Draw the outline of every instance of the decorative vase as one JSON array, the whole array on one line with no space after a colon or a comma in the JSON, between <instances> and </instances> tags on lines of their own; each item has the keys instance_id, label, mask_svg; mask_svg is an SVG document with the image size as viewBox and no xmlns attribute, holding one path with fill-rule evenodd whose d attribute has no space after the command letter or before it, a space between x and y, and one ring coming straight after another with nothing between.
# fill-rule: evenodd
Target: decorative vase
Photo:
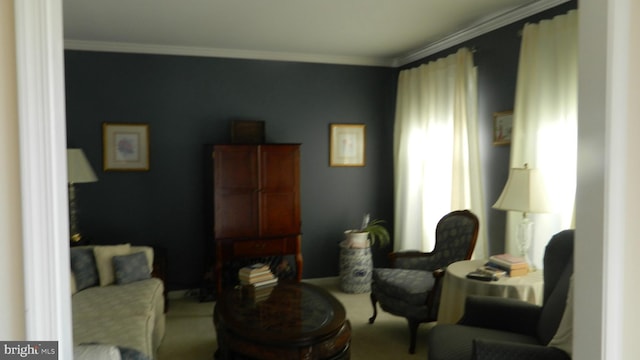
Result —
<instances>
[{"instance_id":1,"label":"decorative vase","mask_svg":"<svg viewBox=\"0 0 640 360\"><path fill-rule=\"evenodd\" d=\"M345 236L345 242L347 247L356 248L364 248L370 246L369 241L369 233L356 230L348 230L344 232Z\"/></svg>"},{"instance_id":2,"label":"decorative vase","mask_svg":"<svg viewBox=\"0 0 640 360\"><path fill-rule=\"evenodd\" d=\"M342 291L349 293L365 293L371 291L371 280L373 265L370 246L359 248L350 247L346 240L340 243L340 280Z\"/></svg>"}]
</instances>

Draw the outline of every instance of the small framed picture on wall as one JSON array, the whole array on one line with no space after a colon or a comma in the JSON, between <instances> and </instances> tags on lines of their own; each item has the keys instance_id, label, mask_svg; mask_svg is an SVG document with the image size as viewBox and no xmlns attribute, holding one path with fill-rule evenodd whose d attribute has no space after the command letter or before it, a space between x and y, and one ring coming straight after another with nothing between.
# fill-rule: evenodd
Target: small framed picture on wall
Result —
<instances>
[{"instance_id":1,"label":"small framed picture on wall","mask_svg":"<svg viewBox=\"0 0 640 360\"><path fill-rule=\"evenodd\" d=\"M149 171L149 128L148 124L129 123L103 123L103 171Z\"/></svg>"},{"instance_id":2,"label":"small framed picture on wall","mask_svg":"<svg viewBox=\"0 0 640 360\"><path fill-rule=\"evenodd\" d=\"M330 167L365 166L365 124L330 124Z\"/></svg>"},{"instance_id":3,"label":"small framed picture on wall","mask_svg":"<svg viewBox=\"0 0 640 360\"><path fill-rule=\"evenodd\" d=\"M509 145L511 142L512 131L513 121L513 111L503 111L501 112L495 112L493 115L493 145L499 146L500 145Z\"/></svg>"}]
</instances>

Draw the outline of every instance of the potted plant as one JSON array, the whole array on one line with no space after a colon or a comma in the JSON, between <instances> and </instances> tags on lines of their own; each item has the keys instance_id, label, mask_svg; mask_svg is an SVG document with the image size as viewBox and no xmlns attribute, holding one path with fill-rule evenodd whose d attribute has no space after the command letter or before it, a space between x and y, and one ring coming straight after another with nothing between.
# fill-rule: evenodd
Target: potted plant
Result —
<instances>
[{"instance_id":1,"label":"potted plant","mask_svg":"<svg viewBox=\"0 0 640 360\"><path fill-rule=\"evenodd\" d=\"M345 231L345 239L343 246L354 248L363 248L372 246L379 242L379 246L384 247L390 243L390 236L385 226L383 225L385 221L378 219L370 220L369 214L366 214L363 219L362 225L360 229L354 229Z\"/></svg>"},{"instance_id":2,"label":"potted plant","mask_svg":"<svg viewBox=\"0 0 640 360\"><path fill-rule=\"evenodd\" d=\"M371 277L373 266L370 247L377 243L382 247L387 246L390 242L390 237L383 220L370 220L369 214L365 214L364 218L360 229L350 230L345 231L345 238L340 244L340 272L341 288L348 293L360 293L369 292L371 288Z\"/></svg>"}]
</instances>

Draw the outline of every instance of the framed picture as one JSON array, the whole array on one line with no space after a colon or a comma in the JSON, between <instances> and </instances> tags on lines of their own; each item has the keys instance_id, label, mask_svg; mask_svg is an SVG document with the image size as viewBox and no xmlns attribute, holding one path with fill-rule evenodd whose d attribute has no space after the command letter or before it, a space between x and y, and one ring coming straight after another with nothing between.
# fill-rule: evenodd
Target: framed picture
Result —
<instances>
[{"instance_id":1,"label":"framed picture","mask_svg":"<svg viewBox=\"0 0 640 360\"><path fill-rule=\"evenodd\" d=\"M365 124L330 124L330 166L334 167L345 166L365 166Z\"/></svg>"},{"instance_id":2,"label":"framed picture","mask_svg":"<svg viewBox=\"0 0 640 360\"><path fill-rule=\"evenodd\" d=\"M103 123L103 171L149 171L149 128L148 124L117 123Z\"/></svg>"},{"instance_id":3,"label":"framed picture","mask_svg":"<svg viewBox=\"0 0 640 360\"><path fill-rule=\"evenodd\" d=\"M265 143L265 121L236 120L232 120L231 125L231 142L237 144L261 144Z\"/></svg>"},{"instance_id":4,"label":"framed picture","mask_svg":"<svg viewBox=\"0 0 640 360\"><path fill-rule=\"evenodd\" d=\"M495 112L493 115L493 145L509 145L511 142L512 131L513 121L513 111L504 111L502 112Z\"/></svg>"}]
</instances>

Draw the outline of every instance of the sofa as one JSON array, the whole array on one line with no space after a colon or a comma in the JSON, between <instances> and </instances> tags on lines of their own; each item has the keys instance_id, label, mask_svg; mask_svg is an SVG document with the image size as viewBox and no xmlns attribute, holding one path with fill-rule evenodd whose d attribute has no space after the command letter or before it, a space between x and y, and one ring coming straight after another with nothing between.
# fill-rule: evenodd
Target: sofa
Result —
<instances>
[{"instance_id":1,"label":"sofa","mask_svg":"<svg viewBox=\"0 0 640 360\"><path fill-rule=\"evenodd\" d=\"M75 353L89 359L94 359L99 356L95 352L105 350L104 346L111 347L110 353L120 353L116 356L104 358L117 359L154 359L165 332L164 295L164 284L161 280L152 276L154 255L153 248L146 246L132 246L128 244L72 247L70 251L73 330Z\"/></svg>"}]
</instances>

